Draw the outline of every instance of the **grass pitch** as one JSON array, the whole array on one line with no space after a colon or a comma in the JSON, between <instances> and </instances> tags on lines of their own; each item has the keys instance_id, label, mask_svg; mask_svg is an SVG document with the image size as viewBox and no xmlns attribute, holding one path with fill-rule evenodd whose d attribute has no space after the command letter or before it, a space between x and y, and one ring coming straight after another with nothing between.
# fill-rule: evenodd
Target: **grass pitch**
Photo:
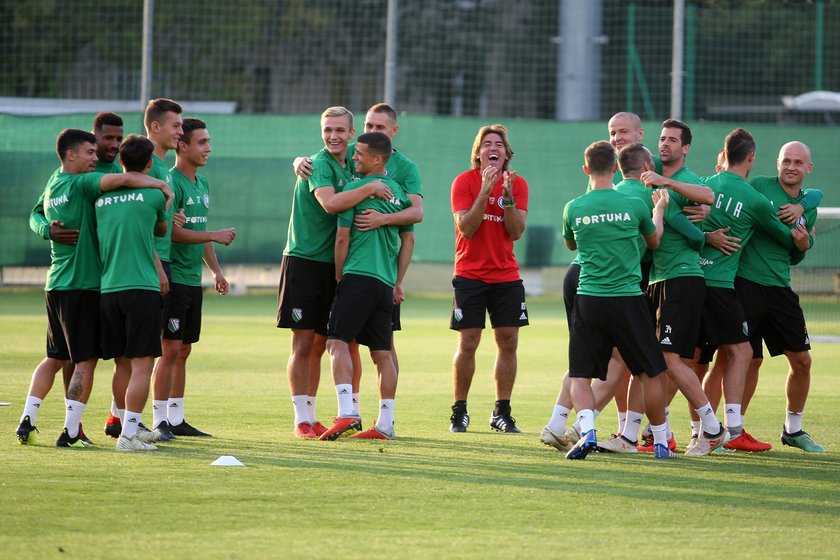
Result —
<instances>
[{"instance_id":1,"label":"grass pitch","mask_svg":"<svg viewBox=\"0 0 840 560\"><path fill-rule=\"evenodd\" d=\"M19 446L14 435L32 370L44 353L45 317L41 293L0 291L0 400L14 403L0 409L0 558L117 558L138 556L200 558L549 558L634 557L647 554L679 558L834 558L840 531L840 470L838 417L840 344L815 344L812 383L804 426L829 452L820 456L781 446L777 440L784 417L785 359L767 360L746 422L752 434L773 443L774 449L764 454L716 453L709 457L656 462L649 456L592 455L585 461L572 463L538 441L538 434L548 418L567 362L567 331L560 301L534 299L530 303L532 325L522 330L513 411L523 435L493 434L486 425L493 405L493 341L488 331L480 348L470 401L471 425L468 434L450 434L451 362L456 337L447 327L450 298L412 296L403 308L403 331L396 338L402 370L397 399L397 441L299 441L291 435L293 417L285 374L290 334L273 326L274 296L206 297L203 334L189 361L186 415L191 423L216 435L211 439L181 438L150 453L118 454L101 430L110 404L110 362L99 363L94 391L83 420L96 448L82 450L53 447L64 421L59 383L45 401L39 416L40 445ZM376 397L373 371L366 358L361 405L366 426L375 421ZM325 424L335 412L335 398L326 360L317 411ZM670 414L681 449L689 436L685 401L678 395ZM596 423L602 439L616 429L612 405ZM235 455L246 467L210 467L220 455Z\"/></svg>"}]
</instances>

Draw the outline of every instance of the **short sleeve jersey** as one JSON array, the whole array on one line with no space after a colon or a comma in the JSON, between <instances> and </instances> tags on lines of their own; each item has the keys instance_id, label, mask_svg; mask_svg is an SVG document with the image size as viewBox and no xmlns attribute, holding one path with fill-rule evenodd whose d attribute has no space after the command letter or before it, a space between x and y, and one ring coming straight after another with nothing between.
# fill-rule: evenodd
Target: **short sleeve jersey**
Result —
<instances>
[{"instance_id":1,"label":"short sleeve jersey","mask_svg":"<svg viewBox=\"0 0 840 560\"><path fill-rule=\"evenodd\" d=\"M295 184L292 207L287 236L287 242L283 254L326 263L334 263L334 253L336 222L336 216L326 212L315 196L315 189L326 186L332 186L338 194L347 184L354 180L355 169L350 159L346 160L344 166L340 165L325 148L311 157L313 172L308 180L298 177Z\"/></svg>"},{"instance_id":2,"label":"short sleeve jersey","mask_svg":"<svg viewBox=\"0 0 840 560\"><path fill-rule=\"evenodd\" d=\"M174 198L172 206L184 210L186 221L183 227L193 231L206 231L210 201L209 184L204 176L196 173L196 182L192 181L177 169L173 167L170 171L172 178L172 183ZM188 244L178 243L173 241L170 256L170 269L173 282L190 286L201 286L204 243Z\"/></svg>"},{"instance_id":3,"label":"short sleeve jersey","mask_svg":"<svg viewBox=\"0 0 840 560\"><path fill-rule=\"evenodd\" d=\"M642 200L652 213L654 205L652 198L652 189L646 188L644 184L637 180L632 179L624 179L615 185L614 189L620 193L638 198ZM652 252L647 247L643 238L638 235L638 243L641 256L641 262L649 262L652 258Z\"/></svg>"},{"instance_id":4,"label":"short sleeve jersey","mask_svg":"<svg viewBox=\"0 0 840 560\"><path fill-rule=\"evenodd\" d=\"M455 275L489 283L495 283L516 281L520 279L519 266L513 251L513 240L507 233L504 223L503 193L502 189L503 179L500 179L493 188L485 206L481 225L471 239L466 239L456 227L455 236ZM478 196L481 186L481 174L479 169L472 169L457 176L453 182L451 192L451 207L453 212L469 210ZM528 211L528 185L524 179L517 175L512 188L517 210Z\"/></svg>"},{"instance_id":5,"label":"short sleeve jersey","mask_svg":"<svg viewBox=\"0 0 840 560\"><path fill-rule=\"evenodd\" d=\"M49 291L76 290L98 290L100 286L101 271L93 203L101 193L100 184L103 174L94 172L77 174L58 172L51 177L44 192L44 215L48 223L56 220L64 223L65 229L79 229L78 241L74 246L51 241L51 265L48 272L45 290Z\"/></svg>"},{"instance_id":6,"label":"short sleeve jersey","mask_svg":"<svg viewBox=\"0 0 840 560\"><path fill-rule=\"evenodd\" d=\"M363 232L356 229L353 225L353 219L355 215L367 209L372 209L382 213L393 213L398 212L410 206L410 201L399 183L383 175L372 175L363 179L352 182L345 186L345 190L356 189L376 179L380 179L391 189L393 197L388 201L377 198L367 198L354 207L338 215L338 227L351 228L348 257L342 270L343 274L350 273L373 277L394 288L397 277L397 256L400 248L399 229L395 226L386 226Z\"/></svg>"},{"instance_id":7,"label":"short sleeve jersey","mask_svg":"<svg viewBox=\"0 0 840 560\"><path fill-rule=\"evenodd\" d=\"M115 160L111 162L107 162L103 160L98 160L95 165L95 171L101 173L105 174L118 173L123 173L123 169L121 165Z\"/></svg>"},{"instance_id":8,"label":"short sleeve jersey","mask_svg":"<svg viewBox=\"0 0 840 560\"><path fill-rule=\"evenodd\" d=\"M176 208L174 204L166 211L167 229L165 236L154 238L156 252L161 261L170 262L171 242L172 217ZM168 184L170 188L173 188L172 178L168 166L164 160L153 154L152 157L152 167L149 173L150 176L164 181Z\"/></svg>"},{"instance_id":9,"label":"short sleeve jersey","mask_svg":"<svg viewBox=\"0 0 840 560\"><path fill-rule=\"evenodd\" d=\"M727 288L734 288L734 281L743 249L749 242L757 228L762 230L778 243L790 251L794 246L789 230L778 218L769 200L753 188L741 177L729 171L723 171L706 180L706 185L712 189L715 197L710 214L703 223L703 230L708 231L729 227L728 235L741 239L742 248L730 255L725 255L713 246L705 246L700 253L700 264L704 274L707 286Z\"/></svg>"},{"instance_id":10,"label":"short sleeve jersey","mask_svg":"<svg viewBox=\"0 0 840 560\"><path fill-rule=\"evenodd\" d=\"M576 241L581 270L577 294L605 297L636 296L641 294L640 284L641 280L639 236L653 233L655 229L648 207L638 198L626 195L611 189L595 189L567 203L563 215L563 238Z\"/></svg>"},{"instance_id":11,"label":"short sleeve jersey","mask_svg":"<svg viewBox=\"0 0 840 560\"><path fill-rule=\"evenodd\" d=\"M95 202L95 208L102 265L102 280L101 293L108 293L132 289L159 291L160 287L154 256L154 227L156 222L166 221L165 198L162 192L157 189L120 188L101 195Z\"/></svg>"},{"instance_id":12,"label":"short sleeve jersey","mask_svg":"<svg viewBox=\"0 0 840 560\"><path fill-rule=\"evenodd\" d=\"M790 287L791 249L781 245L763 231L756 231L749 244L744 247L737 274L739 276L765 286ZM796 197L789 195L780 184L778 177L758 176L749 181L754 188L768 199L774 210L785 204L801 203L805 193L801 190ZM796 225L803 223L810 232L817 219L817 209L806 210ZM786 226L791 229L796 226Z\"/></svg>"},{"instance_id":13,"label":"short sleeve jersey","mask_svg":"<svg viewBox=\"0 0 840 560\"><path fill-rule=\"evenodd\" d=\"M665 212L663 234L658 248L653 253L653 265L649 281L653 283L677 277L704 277L699 263L698 252L685 236L669 225L669 221L682 212L682 208L694 204L677 192L669 191L670 200ZM670 177L679 182L699 185L703 185L703 180L685 166Z\"/></svg>"}]
</instances>

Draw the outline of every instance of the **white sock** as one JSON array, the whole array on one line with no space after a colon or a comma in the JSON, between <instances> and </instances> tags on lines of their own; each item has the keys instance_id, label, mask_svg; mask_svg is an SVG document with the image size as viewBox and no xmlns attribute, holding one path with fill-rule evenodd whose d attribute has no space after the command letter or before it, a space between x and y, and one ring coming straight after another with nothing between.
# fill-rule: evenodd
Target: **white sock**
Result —
<instances>
[{"instance_id":1,"label":"white sock","mask_svg":"<svg viewBox=\"0 0 840 560\"><path fill-rule=\"evenodd\" d=\"M620 434L631 442L637 442L640 430L644 415L644 413L627 410L626 419L624 426L624 430Z\"/></svg>"},{"instance_id":2,"label":"white sock","mask_svg":"<svg viewBox=\"0 0 840 560\"><path fill-rule=\"evenodd\" d=\"M116 409L116 413L115 416L119 417L121 424L124 420L125 414L125 409Z\"/></svg>"},{"instance_id":3,"label":"white sock","mask_svg":"<svg viewBox=\"0 0 840 560\"><path fill-rule=\"evenodd\" d=\"M125 415L125 422L123 422L121 435L122 435L130 439L136 435L141 418L141 412L133 412L126 410Z\"/></svg>"},{"instance_id":4,"label":"white sock","mask_svg":"<svg viewBox=\"0 0 840 560\"><path fill-rule=\"evenodd\" d=\"M360 415L360 393L354 393L352 394L353 402L353 406L356 413L356 414Z\"/></svg>"},{"instance_id":5,"label":"white sock","mask_svg":"<svg viewBox=\"0 0 840 560\"><path fill-rule=\"evenodd\" d=\"M167 410L168 400L153 400L153 428L155 428L161 423L167 420ZM128 413L126 411L126 416Z\"/></svg>"},{"instance_id":6,"label":"white sock","mask_svg":"<svg viewBox=\"0 0 840 560\"><path fill-rule=\"evenodd\" d=\"M702 427L702 422L698 420L699 421L693 421L692 419L691 424L691 432L692 436L699 436L700 431Z\"/></svg>"},{"instance_id":7,"label":"white sock","mask_svg":"<svg viewBox=\"0 0 840 560\"><path fill-rule=\"evenodd\" d=\"M378 430L384 433L392 433L394 430L394 415L395 399L380 399L379 404L379 414L375 426Z\"/></svg>"},{"instance_id":8,"label":"white sock","mask_svg":"<svg viewBox=\"0 0 840 560\"><path fill-rule=\"evenodd\" d=\"M704 406L695 410L699 417L702 425L702 430L712 435L718 434L719 429L719 423L709 402L707 402Z\"/></svg>"},{"instance_id":9,"label":"white sock","mask_svg":"<svg viewBox=\"0 0 840 560\"><path fill-rule=\"evenodd\" d=\"M654 445L659 444L665 445L667 448L667 427L665 423L658 425L652 425L651 429L654 439Z\"/></svg>"},{"instance_id":10,"label":"white sock","mask_svg":"<svg viewBox=\"0 0 840 560\"><path fill-rule=\"evenodd\" d=\"M595 415L593 410L589 409L585 409L578 412L577 417L578 422L580 426L581 434L582 436L588 432L594 429L594 425Z\"/></svg>"},{"instance_id":11,"label":"white sock","mask_svg":"<svg viewBox=\"0 0 840 560\"><path fill-rule=\"evenodd\" d=\"M726 427L732 432L734 428L736 433L740 433L742 424L741 423L741 405L733 403L725 403L725 411Z\"/></svg>"},{"instance_id":12,"label":"white sock","mask_svg":"<svg viewBox=\"0 0 840 560\"><path fill-rule=\"evenodd\" d=\"M64 428L66 428L70 438L74 438L78 436L80 422L86 405L79 401L65 399L66 412Z\"/></svg>"},{"instance_id":13,"label":"white sock","mask_svg":"<svg viewBox=\"0 0 840 560\"><path fill-rule=\"evenodd\" d=\"M316 396L307 396L306 407L306 417L308 422L313 425L316 423L317 419L315 411L316 409Z\"/></svg>"},{"instance_id":14,"label":"white sock","mask_svg":"<svg viewBox=\"0 0 840 560\"><path fill-rule=\"evenodd\" d=\"M788 410L786 411L785 430L788 434L794 434L802 430L802 417L805 411L799 412L795 412Z\"/></svg>"},{"instance_id":15,"label":"white sock","mask_svg":"<svg viewBox=\"0 0 840 560\"><path fill-rule=\"evenodd\" d=\"M293 395L292 399L294 410L294 425L296 426L303 422L310 423L307 407L308 395Z\"/></svg>"},{"instance_id":16,"label":"white sock","mask_svg":"<svg viewBox=\"0 0 840 560\"><path fill-rule=\"evenodd\" d=\"M666 439L669 439L673 437L673 433L670 427L670 421L669 408L667 405L664 410L665 414L666 437Z\"/></svg>"},{"instance_id":17,"label":"white sock","mask_svg":"<svg viewBox=\"0 0 840 560\"><path fill-rule=\"evenodd\" d=\"M31 425L35 426L39 410L42 403L42 399L32 396L28 396L25 405L20 421L21 423L27 415L29 416Z\"/></svg>"},{"instance_id":18,"label":"white sock","mask_svg":"<svg viewBox=\"0 0 840 560\"><path fill-rule=\"evenodd\" d=\"M119 415L116 403L114 399L112 399L110 410L110 414L115 417L119 417Z\"/></svg>"},{"instance_id":19,"label":"white sock","mask_svg":"<svg viewBox=\"0 0 840 560\"><path fill-rule=\"evenodd\" d=\"M626 422L628 415L628 411L623 412L619 411L617 412L618 420L618 429L617 433L622 434L625 428Z\"/></svg>"},{"instance_id":20,"label":"white sock","mask_svg":"<svg viewBox=\"0 0 840 560\"><path fill-rule=\"evenodd\" d=\"M355 417L356 415L353 405L352 398L352 384L338 384L335 386L338 402L338 417Z\"/></svg>"},{"instance_id":21,"label":"white sock","mask_svg":"<svg viewBox=\"0 0 840 560\"><path fill-rule=\"evenodd\" d=\"M179 398L169 398L167 408L167 419L170 426L180 425L184 420L184 397Z\"/></svg>"},{"instance_id":22,"label":"white sock","mask_svg":"<svg viewBox=\"0 0 840 560\"><path fill-rule=\"evenodd\" d=\"M553 432L561 435L565 432L568 418L571 411L569 408L561 405L555 404L552 414L547 427Z\"/></svg>"}]
</instances>

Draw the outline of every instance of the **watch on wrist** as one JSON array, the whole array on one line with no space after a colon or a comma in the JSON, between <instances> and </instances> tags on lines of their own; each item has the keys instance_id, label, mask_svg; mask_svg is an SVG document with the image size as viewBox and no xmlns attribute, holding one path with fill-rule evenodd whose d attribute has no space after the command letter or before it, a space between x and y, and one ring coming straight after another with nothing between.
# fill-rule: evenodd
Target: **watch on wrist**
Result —
<instances>
[{"instance_id":1,"label":"watch on wrist","mask_svg":"<svg viewBox=\"0 0 840 560\"><path fill-rule=\"evenodd\" d=\"M502 203L503 208L510 208L515 207L515 201L514 197L511 196L510 198L506 199L503 198L503 205Z\"/></svg>"}]
</instances>

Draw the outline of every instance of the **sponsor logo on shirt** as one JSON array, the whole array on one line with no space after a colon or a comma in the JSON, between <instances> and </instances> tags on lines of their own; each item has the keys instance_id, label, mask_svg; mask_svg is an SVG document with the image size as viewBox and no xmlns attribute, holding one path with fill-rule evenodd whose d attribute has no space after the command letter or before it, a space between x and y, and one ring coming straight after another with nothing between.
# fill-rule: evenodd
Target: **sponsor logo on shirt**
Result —
<instances>
[{"instance_id":1,"label":"sponsor logo on shirt","mask_svg":"<svg viewBox=\"0 0 840 560\"><path fill-rule=\"evenodd\" d=\"M601 214L579 217L575 219L575 226L603 223L618 222L628 222L632 220L628 212L623 213L619 212L617 213L611 213Z\"/></svg>"},{"instance_id":2,"label":"sponsor logo on shirt","mask_svg":"<svg viewBox=\"0 0 840 560\"><path fill-rule=\"evenodd\" d=\"M70 202L69 195L65 194L58 197L52 198L45 201L45 208L51 208Z\"/></svg>"},{"instance_id":3,"label":"sponsor logo on shirt","mask_svg":"<svg viewBox=\"0 0 840 560\"><path fill-rule=\"evenodd\" d=\"M503 222L504 220L504 216L493 215L489 214L484 214L484 215L483 219L487 221L498 222Z\"/></svg>"},{"instance_id":4,"label":"sponsor logo on shirt","mask_svg":"<svg viewBox=\"0 0 840 560\"><path fill-rule=\"evenodd\" d=\"M129 193L127 194L123 194L111 196L104 196L99 198L96 203L97 207L101 207L107 205L129 202L143 202L144 200L143 193Z\"/></svg>"},{"instance_id":5,"label":"sponsor logo on shirt","mask_svg":"<svg viewBox=\"0 0 840 560\"><path fill-rule=\"evenodd\" d=\"M194 217L187 217L186 219L186 223L207 223L208 219L206 216L196 216Z\"/></svg>"}]
</instances>

